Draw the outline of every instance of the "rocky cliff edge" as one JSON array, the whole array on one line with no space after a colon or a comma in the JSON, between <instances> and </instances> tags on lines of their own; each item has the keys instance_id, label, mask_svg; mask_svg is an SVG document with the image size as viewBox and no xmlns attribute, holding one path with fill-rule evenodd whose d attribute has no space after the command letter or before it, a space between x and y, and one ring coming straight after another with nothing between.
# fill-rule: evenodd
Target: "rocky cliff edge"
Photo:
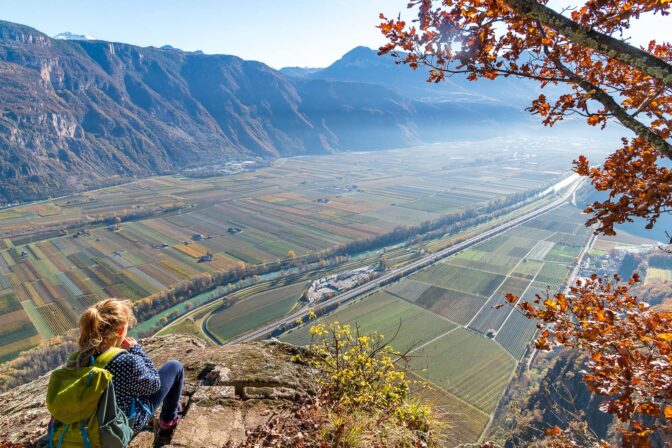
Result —
<instances>
[{"instance_id":1,"label":"rocky cliff edge","mask_svg":"<svg viewBox=\"0 0 672 448\"><path fill-rule=\"evenodd\" d=\"M176 448L234 447L243 446L248 433L265 424L273 417L290 409L315 392L308 368L291 360L300 349L291 345L275 342L258 342L210 348L203 340L188 336L172 335L142 340L142 345L158 366L172 358L182 362L185 368L185 385L181 402L185 412L170 446ZM49 375L0 395L0 446L19 447L40 447L50 417L44 402ZM142 431L130 445L135 448L153 447L153 433Z\"/></svg>"}]
</instances>

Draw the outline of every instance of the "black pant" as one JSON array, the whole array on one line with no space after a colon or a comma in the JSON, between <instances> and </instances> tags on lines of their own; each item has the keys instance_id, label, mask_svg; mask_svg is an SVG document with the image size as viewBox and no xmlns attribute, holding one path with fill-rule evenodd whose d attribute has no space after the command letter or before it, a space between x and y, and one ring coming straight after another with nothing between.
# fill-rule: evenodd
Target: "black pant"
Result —
<instances>
[{"instance_id":1,"label":"black pant","mask_svg":"<svg viewBox=\"0 0 672 448\"><path fill-rule=\"evenodd\" d=\"M177 417L179 403L184 381L184 377L183 368L180 362L175 360L169 360L158 370L161 381L161 389L149 397L152 413L162 404L160 416L160 420L166 422L173 420Z\"/></svg>"}]
</instances>

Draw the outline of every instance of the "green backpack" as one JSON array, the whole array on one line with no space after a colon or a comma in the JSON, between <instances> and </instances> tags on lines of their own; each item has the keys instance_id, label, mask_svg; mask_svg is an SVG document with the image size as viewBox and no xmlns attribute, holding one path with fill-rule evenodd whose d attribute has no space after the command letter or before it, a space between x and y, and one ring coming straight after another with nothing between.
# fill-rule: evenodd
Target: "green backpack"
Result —
<instances>
[{"instance_id":1,"label":"green backpack","mask_svg":"<svg viewBox=\"0 0 672 448\"><path fill-rule=\"evenodd\" d=\"M105 367L109 361L125 350L118 348L111 348L96 358L92 357L88 366L82 367L77 366L78 353L73 354L65 367L52 372L49 382L46 401L48 409L53 417L49 427L49 448L126 448L133 435L133 430L125 414L117 407L111 373Z\"/></svg>"}]
</instances>

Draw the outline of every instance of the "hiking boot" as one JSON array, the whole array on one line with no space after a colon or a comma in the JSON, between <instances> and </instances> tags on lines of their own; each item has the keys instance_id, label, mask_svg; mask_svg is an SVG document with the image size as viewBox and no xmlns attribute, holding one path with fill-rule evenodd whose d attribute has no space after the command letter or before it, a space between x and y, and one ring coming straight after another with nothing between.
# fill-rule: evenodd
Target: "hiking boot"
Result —
<instances>
[{"instance_id":1,"label":"hiking boot","mask_svg":"<svg viewBox=\"0 0 672 448\"><path fill-rule=\"evenodd\" d=\"M159 419L155 419L155 438L154 447L160 447L170 444L178 423L179 417L178 417L173 420L169 422L164 422Z\"/></svg>"}]
</instances>

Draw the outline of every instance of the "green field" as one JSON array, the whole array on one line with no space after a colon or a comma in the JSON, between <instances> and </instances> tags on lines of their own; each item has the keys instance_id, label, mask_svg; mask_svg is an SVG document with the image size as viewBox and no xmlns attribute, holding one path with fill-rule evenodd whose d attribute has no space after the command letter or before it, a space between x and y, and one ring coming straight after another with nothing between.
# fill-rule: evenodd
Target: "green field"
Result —
<instances>
[{"instance_id":1,"label":"green field","mask_svg":"<svg viewBox=\"0 0 672 448\"><path fill-rule=\"evenodd\" d=\"M457 291L432 286L418 299L417 303L422 306L457 323L464 325L467 324L483 305L487 301L482 297L473 295Z\"/></svg>"},{"instance_id":2,"label":"green field","mask_svg":"<svg viewBox=\"0 0 672 448\"><path fill-rule=\"evenodd\" d=\"M202 332L199 326L190 319L186 319L177 324L163 331L158 333L159 337L168 334L185 334L194 336L203 339L207 340L207 339Z\"/></svg>"},{"instance_id":3,"label":"green field","mask_svg":"<svg viewBox=\"0 0 672 448\"><path fill-rule=\"evenodd\" d=\"M21 309L21 306L19 302L13 294L9 294L0 296L0 315L5 314Z\"/></svg>"},{"instance_id":4,"label":"green field","mask_svg":"<svg viewBox=\"0 0 672 448\"><path fill-rule=\"evenodd\" d=\"M562 264L552 263L546 262L538 274L535 280L542 283L546 283L552 285L563 282L569 273L569 270L566 265Z\"/></svg>"},{"instance_id":5,"label":"green field","mask_svg":"<svg viewBox=\"0 0 672 448\"><path fill-rule=\"evenodd\" d=\"M479 245L479 249L469 249L455 256L450 259L450 264L460 266L470 267L476 269L497 274L501 274L506 275L517 262L519 258L512 256L506 255L502 253L484 251ZM513 247L526 253L527 251L524 247L514 246Z\"/></svg>"},{"instance_id":6,"label":"green field","mask_svg":"<svg viewBox=\"0 0 672 448\"><path fill-rule=\"evenodd\" d=\"M308 285L304 282L299 282L260 293L241 300L230 305L220 307L211 314L206 323L207 329L223 342L235 337L269 322L280 318L289 312L297 303L302 293Z\"/></svg>"},{"instance_id":7,"label":"green field","mask_svg":"<svg viewBox=\"0 0 672 448\"><path fill-rule=\"evenodd\" d=\"M521 297L530 284L530 281L516 277L510 276L502 285L498 290L485 305L475 318L469 327L485 335L489 331L498 331L509 313L510 309L508 305L502 308L497 309L496 306L506 303L505 294L510 293Z\"/></svg>"},{"instance_id":8,"label":"green field","mask_svg":"<svg viewBox=\"0 0 672 448\"><path fill-rule=\"evenodd\" d=\"M413 390L414 396L432 405L439 413L446 425L442 430L442 438L448 446L455 446L472 443L478 439L489 421L489 414L484 412L452 394L434 385L429 384L420 377L412 374L410 378L422 383Z\"/></svg>"},{"instance_id":9,"label":"green field","mask_svg":"<svg viewBox=\"0 0 672 448\"><path fill-rule=\"evenodd\" d=\"M505 277L503 275L495 274L480 270L457 266L446 263L438 263L412 276L412 279L444 288L476 295L487 298L497 289Z\"/></svg>"},{"instance_id":10,"label":"green field","mask_svg":"<svg viewBox=\"0 0 672 448\"><path fill-rule=\"evenodd\" d=\"M390 293L402 298L411 302L416 302L431 285L429 284L407 279L403 279L387 287L386 290Z\"/></svg>"},{"instance_id":11,"label":"green field","mask_svg":"<svg viewBox=\"0 0 672 448\"><path fill-rule=\"evenodd\" d=\"M456 323L461 324L467 324L471 319L485 303L485 299L482 297L458 291L450 290L429 284L414 280L405 279L385 288L389 293L423 307Z\"/></svg>"},{"instance_id":12,"label":"green field","mask_svg":"<svg viewBox=\"0 0 672 448\"><path fill-rule=\"evenodd\" d=\"M512 311L507 320L497 334L496 339L515 359L520 359L530 343L537 330L535 322L526 318L516 311Z\"/></svg>"},{"instance_id":13,"label":"green field","mask_svg":"<svg viewBox=\"0 0 672 448\"><path fill-rule=\"evenodd\" d=\"M40 340L35 328L30 321L27 319L23 310L18 310L4 315L0 317L0 355L0 363L11 359L21 352L29 348Z\"/></svg>"},{"instance_id":14,"label":"green field","mask_svg":"<svg viewBox=\"0 0 672 448\"><path fill-rule=\"evenodd\" d=\"M530 345L536 331L536 323L513 311L509 305L497 310L495 305L504 304L507 292L533 301L535 293L545 294L547 286L555 293L563 284L588 236L582 225L583 218L579 210L566 206L557 210L557 218L563 222L557 226L551 213L508 231L386 287L384 291L334 312L327 320L358 321L365 331L377 330L386 335L394 332L399 318L403 321L401 339L406 347L412 342L426 341L411 353L411 367L413 372L428 381L425 394L448 411L450 422L458 422L449 438L449 446L476 441L487 424L489 415L497 405L515 367ZM310 339L305 326L282 337L289 342L307 344ZM434 331L431 324L439 315L458 325ZM423 320L414 321L421 306L424 310Z\"/></svg>"},{"instance_id":15,"label":"green field","mask_svg":"<svg viewBox=\"0 0 672 448\"><path fill-rule=\"evenodd\" d=\"M570 263L576 260L581 251L581 247L579 247L561 244L560 243L555 245L551 251L546 255L545 260L549 261L553 261L563 263Z\"/></svg>"},{"instance_id":16,"label":"green field","mask_svg":"<svg viewBox=\"0 0 672 448\"><path fill-rule=\"evenodd\" d=\"M358 302L348 305L325 317L323 321L347 323L359 326L362 333L366 334L376 330L386 337L388 342L396 349L400 351L406 351L453 329L456 325L416 306L410 304L384 291L380 291ZM303 345L310 343L309 324L282 336L281 339L294 344ZM391 339L398 332L397 336L393 341Z\"/></svg>"},{"instance_id":17,"label":"green field","mask_svg":"<svg viewBox=\"0 0 672 448\"><path fill-rule=\"evenodd\" d=\"M534 278L537 273L543 266L543 262L538 261L529 259L525 259L515 268L511 275L519 277L526 279L530 279Z\"/></svg>"},{"instance_id":18,"label":"green field","mask_svg":"<svg viewBox=\"0 0 672 448\"><path fill-rule=\"evenodd\" d=\"M482 411L489 413L494 410L515 367L515 362L509 354L494 342L462 328L461 327L415 352L411 363L413 370L426 379L470 403Z\"/></svg>"}]
</instances>

